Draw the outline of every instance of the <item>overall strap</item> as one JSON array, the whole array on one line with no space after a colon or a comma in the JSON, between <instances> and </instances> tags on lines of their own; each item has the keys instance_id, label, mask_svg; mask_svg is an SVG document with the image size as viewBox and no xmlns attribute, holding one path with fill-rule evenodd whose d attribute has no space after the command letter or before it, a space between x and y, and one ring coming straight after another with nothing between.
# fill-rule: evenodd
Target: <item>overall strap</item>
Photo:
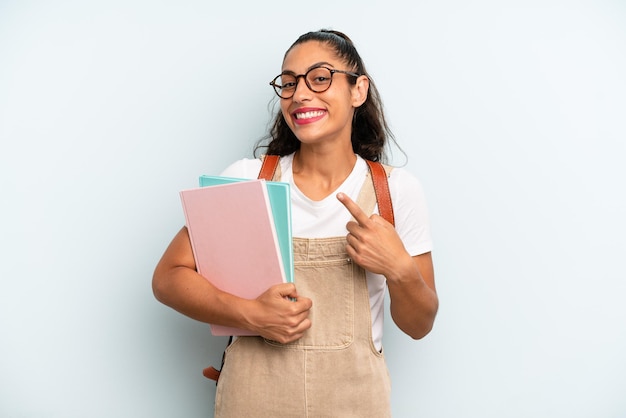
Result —
<instances>
[{"instance_id":1,"label":"overall strap","mask_svg":"<svg viewBox=\"0 0 626 418\"><path fill-rule=\"evenodd\" d=\"M381 163L366 160L373 180L374 189L379 210L381 216L393 225L395 224L393 209L388 184L387 172ZM264 155L263 162L258 178L270 181L274 178L274 175L279 164L280 156L276 155Z\"/></svg>"}]
</instances>

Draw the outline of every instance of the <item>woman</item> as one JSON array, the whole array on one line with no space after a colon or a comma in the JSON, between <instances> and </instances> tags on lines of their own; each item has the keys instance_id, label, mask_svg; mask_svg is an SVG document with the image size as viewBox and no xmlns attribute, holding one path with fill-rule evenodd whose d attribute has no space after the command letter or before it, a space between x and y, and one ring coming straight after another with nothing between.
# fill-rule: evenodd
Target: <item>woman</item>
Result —
<instances>
[{"instance_id":1,"label":"woman","mask_svg":"<svg viewBox=\"0 0 626 418\"><path fill-rule=\"evenodd\" d=\"M365 417L390 416L390 384L382 350L382 329L385 283L389 291L392 318L401 330L415 339L423 338L432 328L438 307L431 253L431 242L426 209L420 183L405 170L397 168L390 171L388 181L394 209L395 227L378 214L375 197L362 191L372 189L365 160L381 161L388 133L378 94L351 40L341 32L323 30L302 35L286 52L281 73L271 83L280 99L281 112L276 116L266 153L281 156L275 180L291 183L296 283L275 285L255 300L244 300L218 290L197 273L186 227L182 228L165 252L154 273L153 286L156 297L163 303L197 320L256 331L261 337L239 337L227 350L216 393L216 416L284 417L314 416ZM256 178L261 167L261 159L245 159L234 163L223 172L223 176Z\"/></svg>"}]
</instances>

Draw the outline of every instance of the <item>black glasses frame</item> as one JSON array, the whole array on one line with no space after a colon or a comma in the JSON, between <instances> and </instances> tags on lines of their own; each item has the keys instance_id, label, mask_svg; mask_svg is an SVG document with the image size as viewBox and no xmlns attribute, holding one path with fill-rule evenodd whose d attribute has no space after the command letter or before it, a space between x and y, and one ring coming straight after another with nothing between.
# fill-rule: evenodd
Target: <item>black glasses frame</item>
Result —
<instances>
[{"instance_id":1,"label":"black glasses frame","mask_svg":"<svg viewBox=\"0 0 626 418\"><path fill-rule=\"evenodd\" d=\"M306 73L298 75L288 72L284 72L275 77L269 84L271 85L278 96L283 99L288 99L294 96L300 78L303 78L310 91L317 93L321 93L328 90L332 84L333 76L336 73L344 74L355 77L359 77L360 75L353 72L342 70L332 69L322 65L310 68ZM324 89L320 90L315 90L311 85L307 77L310 72L320 68L324 68L330 72L330 81ZM277 82L279 78L284 75L291 75L295 77L295 85L290 93L286 95L279 92L284 87Z\"/></svg>"}]
</instances>

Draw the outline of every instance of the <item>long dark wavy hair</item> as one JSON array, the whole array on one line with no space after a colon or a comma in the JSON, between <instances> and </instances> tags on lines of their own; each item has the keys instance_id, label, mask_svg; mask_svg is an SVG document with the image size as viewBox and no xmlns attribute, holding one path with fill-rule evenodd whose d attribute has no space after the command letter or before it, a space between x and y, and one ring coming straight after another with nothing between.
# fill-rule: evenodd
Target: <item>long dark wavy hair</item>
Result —
<instances>
[{"instance_id":1,"label":"long dark wavy hair","mask_svg":"<svg viewBox=\"0 0 626 418\"><path fill-rule=\"evenodd\" d=\"M395 143L393 135L385 119L382 102L376 86L366 70L362 60L350 38L341 32L327 29L309 32L300 36L285 53L285 57L295 46L311 41L318 41L332 48L339 59L343 59L350 69L360 75L366 75L369 79L369 88L366 101L359 107L355 109L355 114L353 119L351 139L354 152L363 158L368 160L385 162L387 158L385 148L389 139ZM279 109L275 117L268 134L255 144L254 153L255 157L260 153L284 156L297 151L300 147L300 142L287 124ZM356 84L356 77L346 77L351 84Z\"/></svg>"}]
</instances>

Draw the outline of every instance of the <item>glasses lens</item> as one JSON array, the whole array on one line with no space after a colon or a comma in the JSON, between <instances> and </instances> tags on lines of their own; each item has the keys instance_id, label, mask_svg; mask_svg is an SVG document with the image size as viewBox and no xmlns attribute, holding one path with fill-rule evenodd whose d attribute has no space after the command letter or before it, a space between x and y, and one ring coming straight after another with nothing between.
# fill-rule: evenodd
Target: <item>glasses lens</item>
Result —
<instances>
[{"instance_id":1,"label":"glasses lens","mask_svg":"<svg viewBox=\"0 0 626 418\"><path fill-rule=\"evenodd\" d=\"M322 92L326 90L330 87L332 75L331 71L328 68L321 67L311 69L307 74L306 79L307 83L310 89L315 92Z\"/></svg>"},{"instance_id":2,"label":"glasses lens","mask_svg":"<svg viewBox=\"0 0 626 418\"><path fill-rule=\"evenodd\" d=\"M295 76L288 74L281 74L274 79L273 84L274 88L276 92L279 96L284 98L288 98L292 96L296 88L297 80Z\"/></svg>"}]
</instances>

